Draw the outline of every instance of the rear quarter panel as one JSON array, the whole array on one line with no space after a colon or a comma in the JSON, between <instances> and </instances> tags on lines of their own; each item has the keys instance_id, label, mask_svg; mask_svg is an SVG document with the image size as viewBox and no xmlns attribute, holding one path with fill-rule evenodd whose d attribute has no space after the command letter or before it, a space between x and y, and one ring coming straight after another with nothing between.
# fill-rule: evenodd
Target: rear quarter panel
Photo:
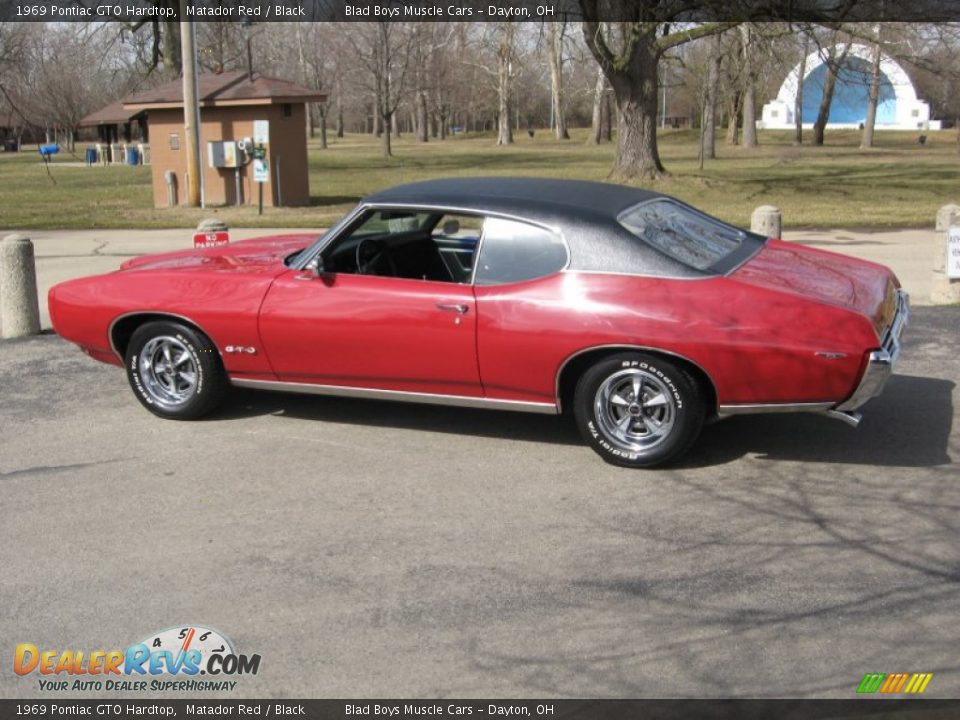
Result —
<instances>
[{"instance_id":1,"label":"rear quarter panel","mask_svg":"<svg viewBox=\"0 0 960 720\"><path fill-rule=\"evenodd\" d=\"M638 346L681 356L701 367L714 383L720 404L789 403L840 401L850 394L858 381L867 352L878 344L869 320L857 313L765 288L739 283L726 277L684 280L583 272L565 272L533 282L476 289L478 316L478 352L484 391L492 397L548 402L555 397L555 377L567 360L582 351L599 346ZM814 355L818 351L840 352L846 356L832 360Z\"/></svg>"}]
</instances>

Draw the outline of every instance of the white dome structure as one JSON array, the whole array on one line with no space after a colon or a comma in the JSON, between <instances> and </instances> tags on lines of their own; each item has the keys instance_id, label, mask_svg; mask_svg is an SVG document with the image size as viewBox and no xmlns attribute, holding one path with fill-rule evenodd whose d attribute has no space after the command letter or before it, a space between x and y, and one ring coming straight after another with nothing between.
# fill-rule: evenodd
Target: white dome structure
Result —
<instances>
[{"instance_id":1,"label":"white dome structure","mask_svg":"<svg viewBox=\"0 0 960 720\"><path fill-rule=\"evenodd\" d=\"M795 127L796 98L802 81L803 94L801 111L803 127L812 127L818 114L828 67L829 52L827 48L821 48L806 57L804 78L800 78L800 63L796 66L784 81L776 98L763 107L759 128L786 129ZM887 55L881 55L880 70L880 87L875 125L876 129L921 130L940 129L940 121L930 121L930 109L928 103L918 99L913 83L900 65ZM827 124L827 128L858 128L866 121L867 107L873 64L873 48L862 44L852 44L838 74Z\"/></svg>"}]
</instances>

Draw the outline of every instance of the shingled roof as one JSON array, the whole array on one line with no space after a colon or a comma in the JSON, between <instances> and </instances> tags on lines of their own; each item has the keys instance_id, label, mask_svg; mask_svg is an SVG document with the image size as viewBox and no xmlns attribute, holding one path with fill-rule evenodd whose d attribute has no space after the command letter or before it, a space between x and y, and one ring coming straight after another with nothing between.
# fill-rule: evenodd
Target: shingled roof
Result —
<instances>
[{"instance_id":1,"label":"shingled roof","mask_svg":"<svg viewBox=\"0 0 960 720\"><path fill-rule=\"evenodd\" d=\"M326 100L326 95L284 80L253 73L251 77L246 71L232 71L216 74L203 74L198 77L198 94L201 107L241 105L263 105L293 103L320 102ZM125 98L122 103L125 110L136 111L149 109L182 107L183 101L182 79L178 79L149 90Z\"/></svg>"},{"instance_id":2,"label":"shingled roof","mask_svg":"<svg viewBox=\"0 0 960 720\"><path fill-rule=\"evenodd\" d=\"M121 101L116 101L86 116L80 121L79 126L84 127L103 125L125 124L137 116L142 111L138 110L127 110Z\"/></svg>"}]
</instances>

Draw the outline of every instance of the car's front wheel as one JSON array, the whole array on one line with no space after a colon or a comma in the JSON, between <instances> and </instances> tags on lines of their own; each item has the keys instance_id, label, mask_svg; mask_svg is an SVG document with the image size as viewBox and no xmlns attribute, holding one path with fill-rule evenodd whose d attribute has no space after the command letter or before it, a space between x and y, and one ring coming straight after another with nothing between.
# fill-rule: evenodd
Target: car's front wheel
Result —
<instances>
[{"instance_id":1,"label":"car's front wheel","mask_svg":"<svg viewBox=\"0 0 960 720\"><path fill-rule=\"evenodd\" d=\"M591 447L609 463L627 467L649 467L665 463L685 452L697 437L704 422L705 408L701 390L695 378L676 364L659 357L642 353L621 353L603 359L587 370L577 384L574 399L574 414L581 433Z\"/></svg>"},{"instance_id":2,"label":"car's front wheel","mask_svg":"<svg viewBox=\"0 0 960 720\"><path fill-rule=\"evenodd\" d=\"M221 401L227 387L227 380L216 348L205 335L181 323L164 321L153 321L140 326L132 335L126 354L126 368L128 379L136 397L148 410L163 418L187 420L198 418L214 409Z\"/></svg>"}]
</instances>

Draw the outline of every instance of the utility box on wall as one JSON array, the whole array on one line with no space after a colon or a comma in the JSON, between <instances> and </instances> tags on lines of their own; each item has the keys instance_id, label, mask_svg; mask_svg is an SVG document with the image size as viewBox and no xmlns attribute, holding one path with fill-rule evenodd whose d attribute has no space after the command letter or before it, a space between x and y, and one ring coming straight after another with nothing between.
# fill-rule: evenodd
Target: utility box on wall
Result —
<instances>
[{"instance_id":1,"label":"utility box on wall","mask_svg":"<svg viewBox=\"0 0 960 720\"><path fill-rule=\"evenodd\" d=\"M208 162L210 167L215 168L235 168L239 166L237 147L236 143L232 141L224 141L221 140L208 142Z\"/></svg>"},{"instance_id":2,"label":"utility box on wall","mask_svg":"<svg viewBox=\"0 0 960 720\"><path fill-rule=\"evenodd\" d=\"M201 153L205 204L214 205L257 204L259 191L258 182L264 185L264 206L300 206L310 204L307 156L306 103L325 101L325 95L283 80L238 71L219 74L204 74L199 77ZM173 134L185 135L181 80L124 99L124 108L147 112L147 122L157 138ZM186 143L181 141L177 146L157 146L152 157L154 201L156 207L166 207L167 193L162 174L169 170L184 178L187 170ZM253 150L264 149L264 163L257 165L258 177L254 178ZM244 154L236 144L248 139L253 147ZM263 167L269 168L268 178L263 178Z\"/></svg>"}]
</instances>

